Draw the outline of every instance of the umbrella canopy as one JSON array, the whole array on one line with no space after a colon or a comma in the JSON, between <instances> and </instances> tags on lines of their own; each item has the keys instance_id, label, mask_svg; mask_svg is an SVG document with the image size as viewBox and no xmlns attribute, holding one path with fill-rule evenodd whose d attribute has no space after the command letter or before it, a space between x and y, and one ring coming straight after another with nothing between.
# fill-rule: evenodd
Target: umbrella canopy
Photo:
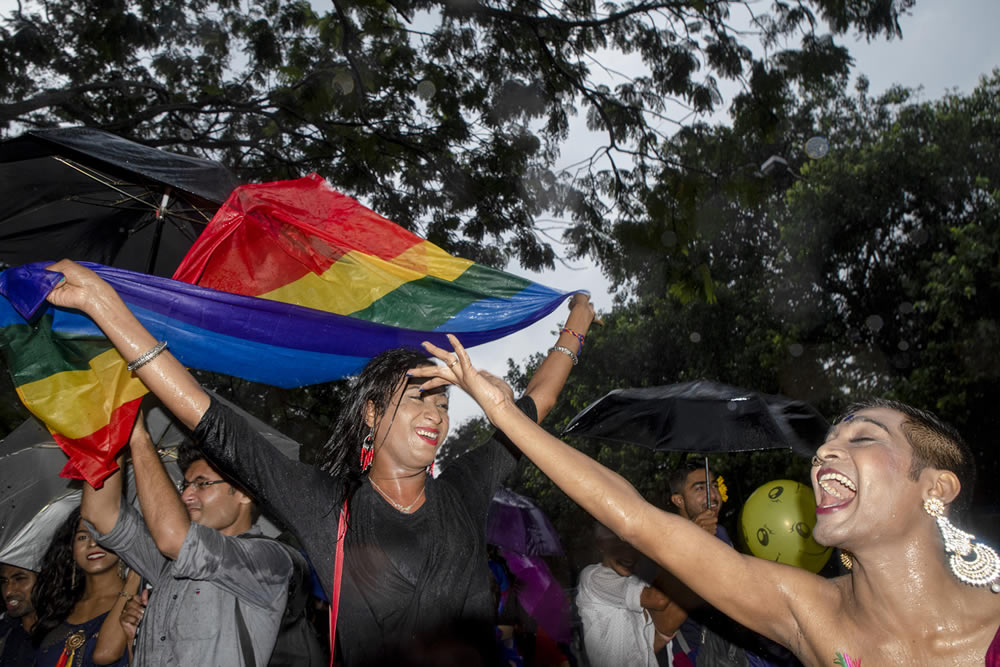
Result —
<instances>
[{"instance_id":1,"label":"umbrella canopy","mask_svg":"<svg viewBox=\"0 0 1000 667\"><path fill-rule=\"evenodd\" d=\"M0 561L36 571L53 533L80 501L80 481L61 478L59 474L68 459L39 420L31 417L0 442ZM176 462L176 448L189 439L189 431L172 417L158 402L151 398L149 408L145 412L148 431L164 459L168 473L177 482L183 477ZM297 460L299 444L216 394L215 399L226 404L244 417L261 434L287 456ZM265 533L274 536L281 531L267 517L261 517L261 526ZM127 489L128 501L136 503L135 486L130 479Z\"/></svg>"},{"instance_id":2,"label":"umbrella canopy","mask_svg":"<svg viewBox=\"0 0 1000 667\"><path fill-rule=\"evenodd\" d=\"M825 419L807 403L778 396L752 392L736 387L708 381L635 389L620 389L612 391L577 414L564 431L563 435L579 435L641 445L658 451L717 452L789 448L799 455L811 457L824 438L829 426Z\"/></svg>"},{"instance_id":3,"label":"umbrella canopy","mask_svg":"<svg viewBox=\"0 0 1000 667\"><path fill-rule=\"evenodd\" d=\"M0 143L0 198L5 203L0 215L0 263L14 265L69 257L169 277L214 213L238 183L230 171L219 163L151 148L96 129L77 127L30 131L20 137Z\"/></svg>"},{"instance_id":4,"label":"umbrella canopy","mask_svg":"<svg viewBox=\"0 0 1000 667\"><path fill-rule=\"evenodd\" d=\"M506 489L500 489L494 497L489 508L487 524L487 541L508 551L525 555L563 556L564 552L557 533L548 518L540 508L527 498Z\"/></svg>"}]
</instances>

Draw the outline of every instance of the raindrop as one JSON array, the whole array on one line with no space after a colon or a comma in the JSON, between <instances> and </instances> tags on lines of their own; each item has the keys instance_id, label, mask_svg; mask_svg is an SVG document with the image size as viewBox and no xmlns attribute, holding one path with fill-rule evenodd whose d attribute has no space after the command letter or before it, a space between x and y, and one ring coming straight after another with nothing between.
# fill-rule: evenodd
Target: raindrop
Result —
<instances>
[{"instance_id":1,"label":"raindrop","mask_svg":"<svg viewBox=\"0 0 1000 667\"><path fill-rule=\"evenodd\" d=\"M434 83L429 80L425 79L420 81L416 89L417 94L423 99L428 100L433 97L436 92L436 87Z\"/></svg>"},{"instance_id":2,"label":"raindrop","mask_svg":"<svg viewBox=\"0 0 1000 667\"><path fill-rule=\"evenodd\" d=\"M349 73L345 72L339 72L334 78L334 85L339 88L343 94L348 94L352 92L354 87L354 82Z\"/></svg>"},{"instance_id":3,"label":"raindrop","mask_svg":"<svg viewBox=\"0 0 1000 667\"><path fill-rule=\"evenodd\" d=\"M804 353L804 348L801 344L793 343L788 348L790 354L794 357L799 357Z\"/></svg>"},{"instance_id":4,"label":"raindrop","mask_svg":"<svg viewBox=\"0 0 1000 667\"><path fill-rule=\"evenodd\" d=\"M897 346L899 350L904 352L908 350L910 348L910 344L907 341L903 340L905 341L900 341Z\"/></svg>"},{"instance_id":5,"label":"raindrop","mask_svg":"<svg viewBox=\"0 0 1000 667\"><path fill-rule=\"evenodd\" d=\"M812 136L805 144L805 152L808 157L812 159L820 159L826 156L829 151L829 144L826 138L821 136Z\"/></svg>"},{"instance_id":6,"label":"raindrop","mask_svg":"<svg viewBox=\"0 0 1000 667\"><path fill-rule=\"evenodd\" d=\"M898 307L899 312L904 315L913 313L915 309L913 304L910 302L902 302Z\"/></svg>"},{"instance_id":7,"label":"raindrop","mask_svg":"<svg viewBox=\"0 0 1000 667\"><path fill-rule=\"evenodd\" d=\"M866 320L866 324L869 329L874 332L878 332L884 326L884 322L882 318L878 315L870 315Z\"/></svg>"},{"instance_id":8,"label":"raindrop","mask_svg":"<svg viewBox=\"0 0 1000 667\"><path fill-rule=\"evenodd\" d=\"M677 236L675 232L669 230L664 232L661 236L661 240L664 246L668 247L672 247L676 245L677 241Z\"/></svg>"},{"instance_id":9,"label":"raindrop","mask_svg":"<svg viewBox=\"0 0 1000 667\"><path fill-rule=\"evenodd\" d=\"M180 138L185 141L189 141L193 139L193 133L190 129L186 128L182 128L179 132Z\"/></svg>"},{"instance_id":10,"label":"raindrop","mask_svg":"<svg viewBox=\"0 0 1000 667\"><path fill-rule=\"evenodd\" d=\"M697 332L692 332L689 337L690 341L693 343L700 343L702 339L701 333Z\"/></svg>"}]
</instances>

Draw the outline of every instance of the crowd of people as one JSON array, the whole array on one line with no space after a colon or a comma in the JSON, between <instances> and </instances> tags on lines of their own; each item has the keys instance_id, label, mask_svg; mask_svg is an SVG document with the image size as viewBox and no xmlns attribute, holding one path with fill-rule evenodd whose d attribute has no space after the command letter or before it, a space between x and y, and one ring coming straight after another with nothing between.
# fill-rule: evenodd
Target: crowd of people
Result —
<instances>
[{"instance_id":1,"label":"crowd of people","mask_svg":"<svg viewBox=\"0 0 1000 667\"><path fill-rule=\"evenodd\" d=\"M55 305L80 310L94 320L148 388L191 431L199 449L181 460L184 481L178 494L139 417L127 448L141 512L123 500L124 464L97 489L85 484L81 506L59 530L38 569L2 565L0 587L7 611L0 623L0 664L64 667L95 664L210 665L320 664L331 659L295 612L311 579L328 605L333 660L344 665L523 665L524 657L502 628L510 573L488 557L485 529L489 502L523 453L599 523L594 536L602 561L581 572L578 603L590 665L861 665L1000 665L1000 563L995 552L952 524L948 517L966 504L975 469L969 450L955 431L927 413L883 400L856 405L837 421L814 458L818 542L852 552L852 570L834 579L737 553L717 520L720 500L704 469L680 469L671 480L673 512L647 504L624 479L547 433L538 424L552 408L576 361L595 315L586 295L573 296L564 328L518 400L503 381L475 368L460 342L451 336L452 351L427 343L425 351L393 349L373 359L356 380L317 467L285 458L229 408L214 400L138 321L108 284L84 267L65 260L50 267L66 277L47 297ZM458 386L477 401L497 430L491 440L456 459L436 476L429 474L438 447L448 434L448 386ZM263 510L294 537L288 542L263 536L254 522ZM578 658L564 651L551 664L570 664ZM653 563L645 574L639 571L640 553Z\"/></svg>"}]
</instances>

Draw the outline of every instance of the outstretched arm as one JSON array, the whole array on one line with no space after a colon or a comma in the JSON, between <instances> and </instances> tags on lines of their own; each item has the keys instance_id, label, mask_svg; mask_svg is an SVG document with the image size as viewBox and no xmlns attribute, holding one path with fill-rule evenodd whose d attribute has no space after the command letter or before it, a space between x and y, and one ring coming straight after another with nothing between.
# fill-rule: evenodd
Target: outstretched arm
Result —
<instances>
[{"instance_id":1,"label":"outstretched arm","mask_svg":"<svg viewBox=\"0 0 1000 667\"><path fill-rule=\"evenodd\" d=\"M570 355L555 348L561 347L579 356L583 348L583 343L573 333L585 337L595 319L595 312L587 294L579 293L573 296L569 302L570 314L554 346L550 350L532 377L525 391L525 395L531 396L537 409L537 417L539 424L554 406L574 365Z\"/></svg>"},{"instance_id":2,"label":"outstretched arm","mask_svg":"<svg viewBox=\"0 0 1000 667\"><path fill-rule=\"evenodd\" d=\"M77 309L89 316L103 332L126 361L133 361L154 347L158 342L143 326L111 286L91 270L69 260L62 260L46 268L64 275L66 280L51 291L46 300L57 306ZM166 350L135 372L138 377L164 404L168 410L190 429L196 426L210 403L210 397L177 359Z\"/></svg>"},{"instance_id":3,"label":"outstretched arm","mask_svg":"<svg viewBox=\"0 0 1000 667\"><path fill-rule=\"evenodd\" d=\"M825 602L826 588L822 579L805 571L741 555L691 522L648 504L625 479L554 437L522 414L512 402L510 391L502 381L473 367L465 350L453 336L449 336L460 363L452 367L441 365L410 370L414 376L430 378L424 388L454 383L469 393L480 405L490 420L500 429L558 486L596 519L670 571L710 603L738 622L782 643L789 644L800 632L794 612L807 610L810 605ZM450 359L452 354L425 342L425 348L440 359ZM760 606L760 600L769 600L766 606Z\"/></svg>"}]
</instances>

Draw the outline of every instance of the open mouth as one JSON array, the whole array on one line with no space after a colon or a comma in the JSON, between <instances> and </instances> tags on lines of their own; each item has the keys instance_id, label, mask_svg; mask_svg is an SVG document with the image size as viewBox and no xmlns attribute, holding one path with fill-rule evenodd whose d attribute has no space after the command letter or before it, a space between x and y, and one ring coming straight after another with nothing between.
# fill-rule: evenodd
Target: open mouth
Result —
<instances>
[{"instance_id":1,"label":"open mouth","mask_svg":"<svg viewBox=\"0 0 1000 667\"><path fill-rule=\"evenodd\" d=\"M821 492L817 505L817 513L825 513L839 509L851 503L857 495L857 487L853 480L842 473L825 467L817 473L817 482Z\"/></svg>"},{"instance_id":2,"label":"open mouth","mask_svg":"<svg viewBox=\"0 0 1000 667\"><path fill-rule=\"evenodd\" d=\"M95 561L104 558L107 554L100 552L95 552L87 556L87 561Z\"/></svg>"},{"instance_id":3,"label":"open mouth","mask_svg":"<svg viewBox=\"0 0 1000 667\"><path fill-rule=\"evenodd\" d=\"M417 428L415 431L417 435L431 445L436 447L439 435L438 431L431 429Z\"/></svg>"},{"instance_id":4,"label":"open mouth","mask_svg":"<svg viewBox=\"0 0 1000 667\"><path fill-rule=\"evenodd\" d=\"M18 599L6 599L6 605L9 610L14 610L20 606L22 601Z\"/></svg>"}]
</instances>

